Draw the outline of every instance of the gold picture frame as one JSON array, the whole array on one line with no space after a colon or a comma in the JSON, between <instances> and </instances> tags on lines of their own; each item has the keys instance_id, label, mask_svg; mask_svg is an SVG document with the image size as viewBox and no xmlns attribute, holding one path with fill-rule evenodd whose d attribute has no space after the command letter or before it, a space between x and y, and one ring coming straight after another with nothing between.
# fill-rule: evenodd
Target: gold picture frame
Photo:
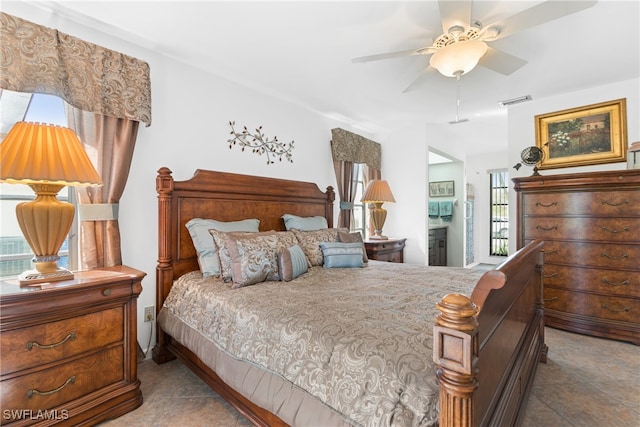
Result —
<instances>
[{"instance_id":1,"label":"gold picture frame","mask_svg":"<svg viewBox=\"0 0 640 427\"><path fill-rule=\"evenodd\" d=\"M619 99L535 116L536 146L544 152L543 159L537 169L548 169L620 162L626 162L627 148L626 98Z\"/></svg>"}]
</instances>

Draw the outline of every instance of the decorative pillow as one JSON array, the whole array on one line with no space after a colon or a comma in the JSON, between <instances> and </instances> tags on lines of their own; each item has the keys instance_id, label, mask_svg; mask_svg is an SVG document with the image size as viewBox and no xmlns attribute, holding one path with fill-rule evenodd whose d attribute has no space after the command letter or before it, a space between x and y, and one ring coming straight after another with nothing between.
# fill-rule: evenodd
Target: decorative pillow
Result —
<instances>
[{"instance_id":1,"label":"decorative pillow","mask_svg":"<svg viewBox=\"0 0 640 427\"><path fill-rule=\"evenodd\" d=\"M326 218L322 216L304 217L297 216L289 214L285 214L281 217L283 218L286 230L297 229L303 231L311 231L323 229L328 229L328 224Z\"/></svg>"},{"instance_id":2,"label":"decorative pillow","mask_svg":"<svg viewBox=\"0 0 640 427\"><path fill-rule=\"evenodd\" d=\"M321 242L320 245L324 259L324 268L347 268L362 267L365 265L363 261L363 247L361 243Z\"/></svg>"},{"instance_id":3,"label":"decorative pillow","mask_svg":"<svg viewBox=\"0 0 640 427\"><path fill-rule=\"evenodd\" d=\"M348 232L346 228L337 229L335 228L329 228L325 229L312 231L303 231L295 229L292 230L296 237L300 246L303 250L307 258L312 266L319 266L323 265L323 256L322 251L319 246L320 242L337 242L337 231Z\"/></svg>"},{"instance_id":4,"label":"decorative pillow","mask_svg":"<svg viewBox=\"0 0 640 427\"><path fill-rule=\"evenodd\" d=\"M185 224L189 232L196 250L200 269L204 277L216 276L220 274L217 250L209 232L210 228L222 231L245 231L249 232L253 231L258 232L259 220L255 219L248 219L240 221L224 222L211 219L193 218Z\"/></svg>"},{"instance_id":5,"label":"decorative pillow","mask_svg":"<svg viewBox=\"0 0 640 427\"><path fill-rule=\"evenodd\" d=\"M276 281L280 280L278 269L277 256L279 248L278 237L274 231L255 233L248 234L242 233L226 233L226 239L230 257L233 283L232 287L237 288L265 281Z\"/></svg>"},{"instance_id":6,"label":"decorative pillow","mask_svg":"<svg viewBox=\"0 0 640 427\"><path fill-rule=\"evenodd\" d=\"M297 244L288 248L281 248L278 254L278 266L280 278L283 281L290 281L303 274L308 271L308 261L300 246Z\"/></svg>"},{"instance_id":7,"label":"decorative pillow","mask_svg":"<svg viewBox=\"0 0 640 427\"><path fill-rule=\"evenodd\" d=\"M298 244L298 241L293 231L276 231L276 235L278 239L278 244L279 248L287 248Z\"/></svg>"},{"instance_id":8,"label":"decorative pillow","mask_svg":"<svg viewBox=\"0 0 640 427\"><path fill-rule=\"evenodd\" d=\"M230 255L226 237L228 232L224 232L214 229L210 229L209 232L217 249L216 251L218 258L219 271L218 275L226 282L232 281L232 260ZM252 234L256 234L253 232L233 232L235 233Z\"/></svg>"},{"instance_id":9,"label":"decorative pillow","mask_svg":"<svg viewBox=\"0 0 640 427\"><path fill-rule=\"evenodd\" d=\"M359 242L362 243L363 253L363 262L368 264L368 259L362 236L360 232L346 233L342 232L338 232L337 239L339 242L348 243L355 243Z\"/></svg>"}]
</instances>

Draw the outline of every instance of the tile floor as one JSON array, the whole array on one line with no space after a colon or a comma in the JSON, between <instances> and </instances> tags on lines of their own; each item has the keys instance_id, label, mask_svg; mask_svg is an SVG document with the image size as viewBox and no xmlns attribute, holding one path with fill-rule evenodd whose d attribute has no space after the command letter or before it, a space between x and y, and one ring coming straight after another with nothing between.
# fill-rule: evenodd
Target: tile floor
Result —
<instances>
[{"instance_id":1,"label":"tile floor","mask_svg":"<svg viewBox=\"0 0 640 427\"><path fill-rule=\"evenodd\" d=\"M640 347L632 344L590 337L547 328L546 341L549 347L548 363L539 365L527 407L523 427L640 427ZM119 418L102 424L109 427L164 426L182 426L245 427L251 425L178 360L160 366L148 360L139 364L139 376L141 380L144 403L140 408Z\"/></svg>"}]
</instances>

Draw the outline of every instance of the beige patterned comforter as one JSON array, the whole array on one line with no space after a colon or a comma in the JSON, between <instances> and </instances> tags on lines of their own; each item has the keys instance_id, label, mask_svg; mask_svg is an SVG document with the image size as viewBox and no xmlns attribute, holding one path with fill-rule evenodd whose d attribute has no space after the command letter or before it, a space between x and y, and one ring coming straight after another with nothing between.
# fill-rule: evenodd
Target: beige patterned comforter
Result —
<instances>
[{"instance_id":1,"label":"beige patterned comforter","mask_svg":"<svg viewBox=\"0 0 640 427\"><path fill-rule=\"evenodd\" d=\"M309 272L290 282L268 282L232 290L229 285L213 278L203 279L199 272L189 273L175 282L163 308L187 324L227 353L265 368L301 388L345 416L351 424L365 426L425 426L438 425L438 389L432 364L432 328L436 314L435 304L446 294L455 292L469 295L481 273L462 268L426 267L371 261L368 267L353 269L328 269L313 267Z\"/></svg>"}]
</instances>

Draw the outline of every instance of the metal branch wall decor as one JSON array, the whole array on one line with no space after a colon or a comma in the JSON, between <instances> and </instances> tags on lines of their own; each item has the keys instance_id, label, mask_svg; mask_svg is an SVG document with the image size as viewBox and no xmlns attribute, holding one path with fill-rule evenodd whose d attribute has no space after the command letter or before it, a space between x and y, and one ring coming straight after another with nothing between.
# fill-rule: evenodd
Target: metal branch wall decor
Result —
<instances>
[{"instance_id":1,"label":"metal branch wall decor","mask_svg":"<svg viewBox=\"0 0 640 427\"><path fill-rule=\"evenodd\" d=\"M284 158L293 164L292 155L292 151L294 147L294 140L287 144L278 141L277 136L272 139L267 138L262 131L262 126L257 127L254 134L249 132L245 125L241 132L236 131L235 126L235 121L230 121L231 132L232 138L228 140L230 150L236 145L240 145L242 152L247 148L251 149L253 153L261 155L266 154L267 158L267 164L273 164L276 158L281 162Z\"/></svg>"}]
</instances>

